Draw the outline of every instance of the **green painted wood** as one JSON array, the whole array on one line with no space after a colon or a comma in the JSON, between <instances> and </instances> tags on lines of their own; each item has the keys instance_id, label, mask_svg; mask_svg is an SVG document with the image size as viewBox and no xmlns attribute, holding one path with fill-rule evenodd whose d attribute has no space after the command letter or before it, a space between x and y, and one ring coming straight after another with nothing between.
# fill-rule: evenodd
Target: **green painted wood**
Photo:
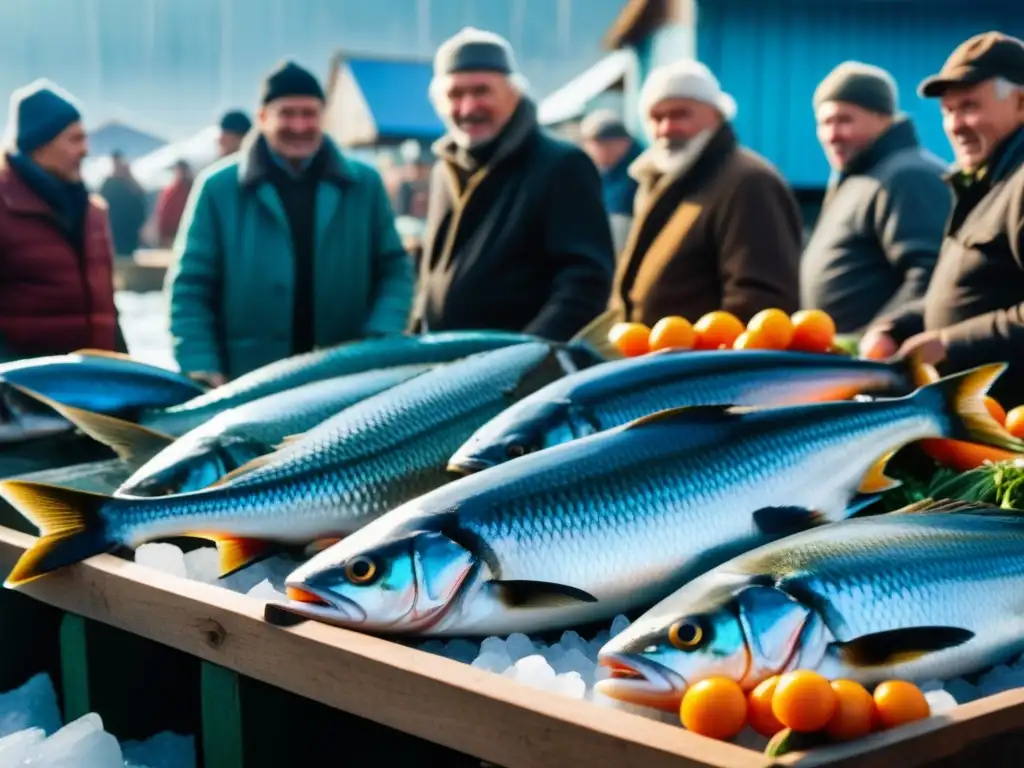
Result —
<instances>
[{"instance_id":1,"label":"green painted wood","mask_svg":"<svg viewBox=\"0 0 1024 768\"><path fill-rule=\"evenodd\" d=\"M88 640L87 621L82 617L72 614L65 614L60 626L60 653L62 677L61 687L65 722L71 722L92 711L90 695Z\"/></svg>"},{"instance_id":2,"label":"green painted wood","mask_svg":"<svg viewBox=\"0 0 1024 768\"><path fill-rule=\"evenodd\" d=\"M0 691L8 691L21 686L34 675L40 672L49 673L56 689L61 690L59 631L62 616L61 612L15 591L0 588Z\"/></svg>"},{"instance_id":3,"label":"green painted wood","mask_svg":"<svg viewBox=\"0 0 1024 768\"><path fill-rule=\"evenodd\" d=\"M244 734L244 721L241 704L240 677L237 673L212 663L202 662L200 679L202 734L197 743L201 744L201 763L204 768L246 768Z\"/></svg>"}]
</instances>

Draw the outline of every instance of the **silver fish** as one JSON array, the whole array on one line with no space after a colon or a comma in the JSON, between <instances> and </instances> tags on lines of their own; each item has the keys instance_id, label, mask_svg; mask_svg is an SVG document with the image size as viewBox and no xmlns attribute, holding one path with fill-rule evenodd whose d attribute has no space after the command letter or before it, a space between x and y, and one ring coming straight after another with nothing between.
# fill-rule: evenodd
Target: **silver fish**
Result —
<instances>
[{"instance_id":1,"label":"silver fish","mask_svg":"<svg viewBox=\"0 0 1024 768\"><path fill-rule=\"evenodd\" d=\"M693 580L651 609L600 650L600 662L612 670L612 677L598 683L598 690L609 697L651 707L677 711L687 687L714 675L731 678L748 690L770 676L797 669L813 669L831 679L844 678L871 685L887 679L926 680L951 678L978 671L1024 650L1024 514L985 505L942 501L921 504L889 514L846 521L826 528L799 533L739 556Z\"/></svg>"},{"instance_id":2,"label":"silver fish","mask_svg":"<svg viewBox=\"0 0 1024 768\"><path fill-rule=\"evenodd\" d=\"M986 411L982 395L1006 366L994 365L949 377L900 399L835 402L758 410L703 406L660 413L620 427L548 449L463 478L402 506L310 559L285 580L292 600L281 608L301 616L368 631L430 635L498 635L571 627L649 606L700 573L737 554L801 528L843 518L856 491L870 493L895 484L880 471L889 455L905 444L926 436L968 435L983 441L1019 445Z\"/></svg>"},{"instance_id":3,"label":"silver fish","mask_svg":"<svg viewBox=\"0 0 1024 768\"><path fill-rule=\"evenodd\" d=\"M188 535L216 540L221 552L223 573L229 573L265 553L272 542L300 544L347 535L386 511L448 481L447 458L477 427L508 404L567 372L569 363L594 364L601 360L584 346L573 351L547 342L528 342L472 356L437 368L364 400L334 416L274 453L255 459L204 490L173 496L149 498L110 497L63 488L16 481L0 482L0 493L41 531L43 535L6 582L10 586L120 545L133 547L155 539Z\"/></svg>"},{"instance_id":4,"label":"silver fish","mask_svg":"<svg viewBox=\"0 0 1024 768\"><path fill-rule=\"evenodd\" d=\"M847 399L859 394L904 395L914 390L913 364L908 361L880 362L855 359L839 355L773 351L665 351L609 363L552 383L504 411L474 434L451 458L450 469L466 473L482 470L529 453L627 423L648 414L674 407L724 403L743 406L778 406Z\"/></svg>"}]
</instances>

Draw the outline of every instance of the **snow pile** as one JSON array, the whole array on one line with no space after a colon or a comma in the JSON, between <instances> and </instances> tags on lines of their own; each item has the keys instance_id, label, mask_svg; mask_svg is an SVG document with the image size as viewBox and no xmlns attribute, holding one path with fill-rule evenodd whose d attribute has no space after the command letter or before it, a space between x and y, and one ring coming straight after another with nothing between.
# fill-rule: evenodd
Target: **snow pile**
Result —
<instances>
[{"instance_id":1,"label":"snow pile","mask_svg":"<svg viewBox=\"0 0 1024 768\"><path fill-rule=\"evenodd\" d=\"M165 732L145 741L127 742L122 746L113 735L105 731L102 719L97 713L90 713L62 727L56 694L49 676L42 672L34 676L20 688L0 695L0 768L194 768L196 761L194 738Z\"/></svg>"}]
</instances>

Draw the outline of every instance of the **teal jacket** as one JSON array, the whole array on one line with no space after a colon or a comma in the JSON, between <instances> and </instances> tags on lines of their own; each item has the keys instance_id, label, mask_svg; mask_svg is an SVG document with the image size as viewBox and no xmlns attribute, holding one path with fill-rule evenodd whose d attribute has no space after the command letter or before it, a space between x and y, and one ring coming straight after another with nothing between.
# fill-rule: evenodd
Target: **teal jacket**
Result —
<instances>
[{"instance_id":1,"label":"teal jacket","mask_svg":"<svg viewBox=\"0 0 1024 768\"><path fill-rule=\"evenodd\" d=\"M206 169L193 185L174 246L174 258L167 274L173 353L182 372L219 372L231 379L290 355L294 281L294 254L284 207L260 163L254 132L238 152ZM318 348L372 335L398 334L405 330L411 308L414 278L412 261L403 249L383 182L375 169L344 154L325 136L330 155L316 198L316 244L314 256L315 337Z\"/></svg>"}]
</instances>

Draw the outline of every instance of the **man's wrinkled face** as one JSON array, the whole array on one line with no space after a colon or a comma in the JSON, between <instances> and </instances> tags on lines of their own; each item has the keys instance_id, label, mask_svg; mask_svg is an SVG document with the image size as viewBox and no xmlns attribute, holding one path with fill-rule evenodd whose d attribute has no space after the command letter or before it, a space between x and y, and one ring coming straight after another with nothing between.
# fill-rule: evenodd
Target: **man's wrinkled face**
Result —
<instances>
[{"instance_id":1,"label":"man's wrinkled face","mask_svg":"<svg viewBox=\"0 0 1024 768\"><path fill-rule=\"evenodd\" d=\"M943 119L943 126L960 167L965 171L972 172L983 166L995 148L1006 138L1024 123L1024 91L1018 89L1007 97L997 98L995 80L989 80L976 85L950 88L941 96L941 108Z\"/></svg>"},{"instance_id":2,"label":"man's wrinkled face","mask_svg":"<svg viewBox=\"0 0 1024 768\"><path fill-rule=\"evenodd\" d=\"M32 153L33 160L39 165L59 178L71 182L81 182L81 165L88 153L88 142L86 133L80 121L68 126L50 142Z\"/></svg>"},{"instance_id":3,"label":"man's wrinkled face","mask_svg":"<svg viewBox=\"0 0 1024 768\"><path fill-rule=\"evenodd\" d=\"M441 116L448 125L456 141L460 146L469 147L477 146L494 138L507 124L519 103L521 96L504 74L492 72L461 72L446 76L440 88L436 106Z\"/></svg>"},{"instance_id":4,"label":"man's wrinkled face","mask_svg":"<svg viewBox=\"0 0 1024 768\"><path fill-rule=\"evenodd\" d=\"M865 109L859 106L843 102L831 101L820 105L816 112L817 135L829 163L833 169L840 170L844 169L852 158L875 141L892 123L891 117Z\"/></svg>"},{"instance_id":5,"label":"man's wrinkled face","mask_svg":"<svg viewBox=\"0 0 1024 768\"><path fill-rule=\"evenodd\" d=\"M716 129L722 123L723 118L716 108L706 103L690 99L667 99L657 103L651 108L647 117L649 130L656 143L670 150L683 149L691 140L705 131Z\"/></svg>"},{"instance_id":6,"label":"man's wrinkled face","mask_svg":"<svg viewBox=\"0 0 1024 768\"><path fill-rule=\"evenodd\" d=\"M260 110L258 118L260 129L271 148L286 160L299 161L309 158L319 150L322 142L322 123L324 111L324 104L319 98L308 96L289 96L275 99Z\"/></svg>"},{"instance_id":7,"label":"man's wrinkled face","mask_svg":"<svg viewBox=\"0 0 1024 768\"><path fill-rule=\"evenodd\" d=\"M218 137L219 152L222 158L239 151L244 135L229 131L221 131Z\"/></svg>"},{"instance_id":8,"label":"man's wrinkled face","mask_svg":"<svg viewBox=\"0 0 1024 768\"><path fill-rule=\"evenodd\" d=\"M584 150L591 158L599 169L606 170L615 166L625 155L632 143L629 138L608 138L604 139L589 139L584 141L582 145Z\"/></svg>"}]
</instances>

